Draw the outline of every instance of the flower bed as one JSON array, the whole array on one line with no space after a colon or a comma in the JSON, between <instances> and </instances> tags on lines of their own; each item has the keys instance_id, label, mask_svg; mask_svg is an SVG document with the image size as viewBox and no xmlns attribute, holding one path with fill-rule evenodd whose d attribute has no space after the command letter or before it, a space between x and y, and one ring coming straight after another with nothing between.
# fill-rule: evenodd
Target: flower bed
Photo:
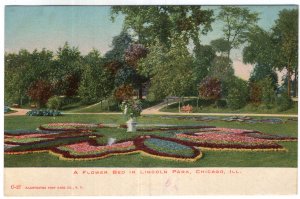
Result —
<instances>
[{"instance_id":1,"label":"flower bed","mask_svg":"<svg viewBox=\"0 0 300 199\"><path fill-rule=\"evenodd\" d=\"M80 123L48 123L50 124L45 124L40 126L39 129L43 130L54 131L72 131L76 130L80 131L87 130L93 130L96 128L101 128L104 126L100 124L96 124Z\"/></svg>"},{"instance_id":2,"label":"flower bed","mask_svg":"<svg viewBox=\"0 0 300 199\"><path fill-rule=\"evenodd\" d=\"M25 114L28 116L60 116L62 115L61 112L60 112L56 110L45 110L41 109L41 110L36 109L34 110L29 111Z\"/></svg>"},{"instance_id":3,"label":"flower bed","mask_svg":"<svg viewBox=\"0 0 300 199\"><path fill-rule=\"evenodd\" d=\"M279 118L272 118L256 119L246 116L239 116L227 117L223 118L215 116L161 116L161 118L166 119L172 119L187 120L204 121L208 122L213 121L218 121L237 122L242 122L254 124L259 123L281 124L285 123L285 121Z\"/></svg>"},{"instance_id":4,"label":"flower bed","mask_svg":"<svg viewBox=\"0 0 300 199\"><path fill-rule=\"evenodd\" d=\"M113 128L119 128L118 125L93 124L79 123L52 123L40 126L45 130L35 131L37 130L29 131L25 130L5 131L5 154L20 154L47 151L58 156L63 159L78 160L86 160L99 159L118 154L139 153L158 158L186 161L194 161L199 159L202 155L201 148L207 148L213 150L262 150L272 150L276 151L285 149L276 141L296 141L297 138L279 135L273 135L251 130L224 128L209 126L169 126L150 128L144 128L138 129L144 133L152 131L166 131L170 137L150 135L136 136L133 138L105 145L97 142L98 137L104 137L100 134L91 130L98 128L108 127ZM184 132L174 132L174 130L180 130Z\"/></svg>"}]
</instances>

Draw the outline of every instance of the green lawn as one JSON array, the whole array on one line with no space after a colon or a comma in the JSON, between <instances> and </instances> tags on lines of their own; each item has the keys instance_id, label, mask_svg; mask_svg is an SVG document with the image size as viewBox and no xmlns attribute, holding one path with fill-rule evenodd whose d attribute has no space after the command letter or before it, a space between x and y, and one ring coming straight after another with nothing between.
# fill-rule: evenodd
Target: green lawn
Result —
<instances>
[{"instance_id":1,"label":"green lawn","mask_svg":"<svg viewBox=\"0 0 300 199\"><path fill-rule=\"evenodd\" d=\"M297 142L280 142L289 152L245 152L223 151L204 151L204 156L195 162L184 162L169 160L163 160L145 156L138 154L124 155L114 156L100 160L84 161L71 161L59 160L57 157L47 153L37 153L21 155L4 155L4 161L5 167L96 167L172 167L297 167ZM52 122L76 122L99 123L112 123L123 124L127 120L121 115L65 115L60 117L40 117L18 116L11 116L5 117L4 126L6 130L23 129L36 129L39 125ZM157 124L188 124L209 125L223 127L251 129L273 134L280 134L297 137L297 122L293 121L288 121L283 124L249 124L238 122L228 122L220 121L202 122L190 120L164 119L159 116L143 116L138 119L138 123ZM153 134L163 136L171 136L173 132L148 132L126 133L124 129L105 128L100 129L98 133L105 136L98 141L103 142L109 137L114 137L119 140L132 138L141 134Z\"/></svg>"},{"instance_id":2,"label":"green lawn","mask_svg":"<svg viewBox=\"0 0 300 199\"><path fill-rule=\"evenodd\" d=\"M297 114L298 112L298 107L297 102L294 102L294 104L292 108L288 110L279 112L276 107L269 109L263 108L259 106L256 106L249 104L244 107L240 109L234 110L232 110L228 108L219 108L215 107L214 103L205 100L199 101L199 105L198 103L199 108L197 108L197 101L196 99L192 99L187 101L186 102L185 100L184 105L188 105L188 104L193 106L193 112L195 113L199 112L200 113L247 113L268 114ZM174 104L168 106L160 110L163 112L178 112L178 103Z\"/></svg>"},{"instance_id":3,"label":"green lawn","mask_svg":"<svg viewBox=\"0 0 300 199\"><path fill-rule=\"evenodd\" d=\"M63 112L64 111L75 113L93 113L110 112L119 112L121 111L119 106L120 105L114 102L108 102L107 100L103 100L102 103L97 103L93 105L78 105L68 109L64 108ZM161 102L162 101L154 101L142 100L144 110L145 109L155 105Z\"/></svg>"}]
</instances>

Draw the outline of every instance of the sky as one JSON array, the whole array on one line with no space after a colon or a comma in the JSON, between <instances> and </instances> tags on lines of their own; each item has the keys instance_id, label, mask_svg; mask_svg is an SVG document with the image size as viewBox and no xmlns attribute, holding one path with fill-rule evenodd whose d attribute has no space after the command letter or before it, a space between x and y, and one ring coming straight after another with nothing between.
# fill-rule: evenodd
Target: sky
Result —
<instances>
[{"instance_id":1,"label":"sky","mask_svg":"<svg viewBox=\"0 0 300 199\"><path fill-rule=\"evenodd\" d=\"M83 55L87 54L93 48L99 49L102 55L110 49L112 38L121 32L124 16L118 16L114 23L110 19L110 6L6 6L5 11L5 52L17 52L21 49L26 49L30 51L45 48L56 52L59 46L63 46L66 41L71 45L79 48ZM258 6L246 6L252 11L259 12L260 19L257 24L267 30L273 26L280 10L297 8L297 6L273 6L269 5L265 6L260 5ZM245 65L242 61L242 48L231 51L231 56L236 75L244 79L248 79L253 68L253 65ZM217 21L212 24L213 31L201 37L202 44L209 44L212 39L216 39L222 37L222 23ZM218 10L218 6L204 6L204 8L213 9L217 15Z\"/></svg>"}]
</instances>

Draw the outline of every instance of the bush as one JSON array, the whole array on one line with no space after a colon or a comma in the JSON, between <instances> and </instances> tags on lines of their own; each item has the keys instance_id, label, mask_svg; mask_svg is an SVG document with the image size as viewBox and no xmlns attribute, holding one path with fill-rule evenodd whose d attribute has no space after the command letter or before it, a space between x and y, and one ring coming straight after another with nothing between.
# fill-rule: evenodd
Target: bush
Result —
<instances>
[{"instance_id":1,"label":"bush","mask_svg":"<svg viewBox=\"0 0 300 199\"><path fill-rule=\"evenodd\" d=\"M227 104L226 100L217 100L215 104L216 107L219 108L224 108L228 105Z\"/></svg>"},{"instance_id":2,"label":"bush","mask_svg":"<svg viewBox=\"0 0 300 199\"><path fill-rule=\"evenodd\" d=\"M259 81L260 86L261 84L262 93L261 98L262 102L266 107L268 109L272 108L272 106L275 102L275 92L272 80L269 78L265 78Z\"/></svg>"},{"instance_id":3,"label":"bush","mask_svg":"<svg viewBox=\"0 0 300 199\"><path fill-rule=\"evenodd\" d=\"M45 105L49 98L51 97L52 93L53 87L49 82L42 80L38 80L32 84L29 88L27 92L27 95L33 100L37 102L39 107Z\"/></svg>"},{"instance_id":4,"label":"bush","mask_svg":"<svg viewBox=\"0 0 300 199\"><path fill-rule=\"evenodd\" d=\"M49 110L35 109L37 110L32 110L27 112L26 115L29 116L61 116L61 112L60 112L56 110Z\"/></svg>"},{"instance_id":5,"label":"bush","mask_svg":"<svg viewBox=\"0 0 300 199\"><path fill-rule=\"evenodd\" d=\"M285 91L284 93L282 93L279 97L278 96L276 100L277 108L278 111L283 111L287 110L291 108L293 104L292 100Z\"/></svg>"},{"instance_id":6,"label":"bush","mask_svg":"<svg viewBox=\"0 0 300 199\"><path fill-rule=\"evenodd\" d=\"M58 96L54 96L50 98L47 103L47 107L50 109L54 109L57 110L61 108L62 103L62 99Z\"/></svg>"},{"instance_id":7,"label":"bush","mask_svg":"<svg viewBox=\"0 0 300 199\"><path fill-rule=\"evenodd\" d=\"M258 85L260 84L254 82L250 82L249 87L250 85L250 97L249 95L250 100L253 104L258 106L258 104L259 106L262 100L262 90L261 85Z\"/></svg>"},{"instance_id":8,"label":"bush","mask_svg":"<svg viewBox=\"0 0 300 199\"><path fill-rule=\"evenodd\" d=\"M230 86L228 91L227 102L228 107L232 109L238 109L243 107L246 105L248 98L248 89L247 84L244 80L236 78L235 78L230 82Z\"/></svg>"},{"instance_id":9,"label":"bush","mask_svg":"<svg viewBox=\"0 0 300 199\"><path fill-rule=\"evenodd\" d=\"M218 78L206 77L201 83L199 89L199 96L204 99L209 99L216 100L220 98L221 97L221 93L222 89L221 88L221 82Z\"/></svg>"},{"instance_id":10,"label":"bush","mask_svg":"<svg viewBox=\"0 0 300 199\"><path fill-rule=\"evenodd\" d=\"M123 85L119 87L115 90L114 96L116 100L120 102L125 101L131 99L134 95L135 94L134 91L133 87L130 85Z\"/></svg>"}]
</instances>

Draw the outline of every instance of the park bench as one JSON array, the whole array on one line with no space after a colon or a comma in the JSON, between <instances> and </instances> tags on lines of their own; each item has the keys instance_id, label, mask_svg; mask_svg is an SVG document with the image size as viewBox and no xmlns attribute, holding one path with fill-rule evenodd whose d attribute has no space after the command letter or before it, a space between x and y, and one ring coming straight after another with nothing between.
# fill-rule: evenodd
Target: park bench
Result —
<instances>
[{"instance_id":1,"label":"park bench","mask_svg":"<svg viewBox=\"0 0 300 199\"><path fill-rule=\"evenodd\" d=\"M181 111L182 112L187 113L191 113L193 109L194 108L190 105L185 105L187 106L182 106Z\"/></svg>"}]
</instances>

